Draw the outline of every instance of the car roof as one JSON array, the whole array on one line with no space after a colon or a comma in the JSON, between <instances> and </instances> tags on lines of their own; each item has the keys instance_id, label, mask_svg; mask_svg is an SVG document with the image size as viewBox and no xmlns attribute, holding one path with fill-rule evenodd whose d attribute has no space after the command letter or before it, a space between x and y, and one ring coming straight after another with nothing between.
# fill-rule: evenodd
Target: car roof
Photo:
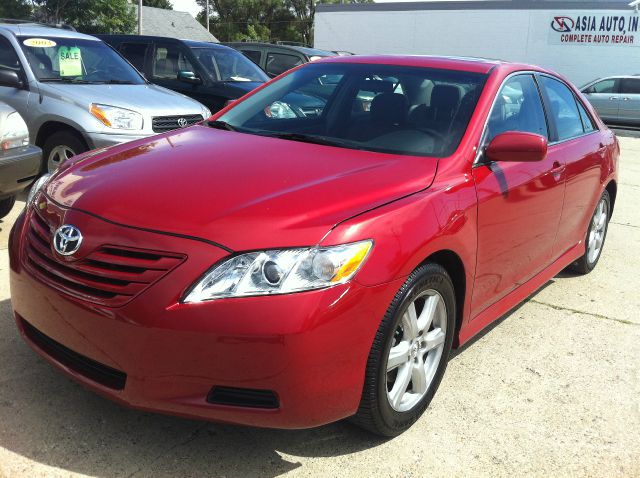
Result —
<instances>
[{"instance_id":1,"label":"car roof","mask_svg":"<svg viewBox=\"0 0 640 478\"><path fill-rule=\"evenodd\" d=\"M505 62L505 61L491 59L470 57L438 56L416 55L356 55L352 56L336 56L329 58L323 58L317 62L355 63L368 64L379 64L405 66L411 66L442 69L456 70L481 73L487 74L497 67L503 67L516 70L517 69L527 70L544 71L538 67L528 65Z\"/></svg>"},{"instance_id":2,"label":"car roof","mask_svg":"<svg viewBox=\"0 0 640 478\"><path fill-rule=\"evenodd\" d=\"M308 56L320 56L324 57L331 56L335 56L335 53L331 51L316 49L308 47L292 45L264 42L253 42L250 41L246 42L228 42L226 44L235 48L242 47L259 47L279 49L290 50L296 51L304 54Z\"/></svg>"},{"instance_id":3,"label":"car roof","mask_svg":"<svg viewBox=\"0 0 640 478\"><path fill-rule=\"evenodd\" d=\"M111 40L119 39L117 40L130 40L143 39L153 41L160 41L167 42L182 43L189 47L194 47L199 48L204 47L208 48L231 49L230 47L212 42L205 42L192 40L180 39L169 37L146 35L115 34L114 34L100 34L96 37Z\"/></svg>"},{"instance_id":4,"label":"car roof","mask_svg":"<svg viewBox=\"0 0 640 478\"><path fill-rule=\"evenodd\" d=\"M70 38L100 41L99 39L93 36L80 33L71 30L40 25L35 23L31 24L27 23L19 24L6 24L0 23L0 30L8 31L17 36L31 36L35 37L42 36L49 37Z\"/></svg>"}]
</instances>

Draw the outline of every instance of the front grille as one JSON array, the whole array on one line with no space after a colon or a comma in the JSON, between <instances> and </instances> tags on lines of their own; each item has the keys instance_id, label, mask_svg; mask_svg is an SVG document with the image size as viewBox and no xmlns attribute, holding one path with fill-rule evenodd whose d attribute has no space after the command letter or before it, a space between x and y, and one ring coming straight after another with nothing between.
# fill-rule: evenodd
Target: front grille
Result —
<instances>
[{"instance_id":1,"label":"front grille","mask_svg":"<svg viewBox=\"0 0 640 478\"><path fill-rule=\"evenodd\" d=\"M110 245L101 246L80 260L69 262L63 262L54 255L51 248L51 227L35 210L31 218L25 242L25 265L36 278L48 285L71 296L102 305L113 307L122 306L177 266L185 259L183 255Z\"/></svg>"},{"instance_id":2,"label":"front grille","mask_svg":"<svg viewBox=\"0 0 640 478\"><path fill-rule=\"evenodd\" d=\"M234 406L255 408L274 409L279 408L279 401L275 393L269 390L260 390L240 388L223 387L215 386L209 393L207 397L207 403Z\"/></svg>"},{"instance_id":3,"label":"front grille","mask_svg":"<svg viewBox=\"0 0 640 478\"><path fill-rule=\"evenodd\" d=\"M79 374L106 387L116 390L123 390L126 383L127 375L123 372L100 363L76 352L57 342L40 331L23 319L19 318L23 330L28 339L31 341L44 352L62 364Z\"/></svg>"},{"instance_id":4,"label":"front grille","mask_svg":"<svg viewBox=\"0 0 640 478\"><path fill-rule=\"evenodd\" d=\"M173 130L192 125L203 120L202 115L187 115L183 116L177 115L179 116L174 116L152 117L152 128L154 132L159 133ZM186 120L186 124L180 125L182 119Z\"/></svg>"}]
</instances>

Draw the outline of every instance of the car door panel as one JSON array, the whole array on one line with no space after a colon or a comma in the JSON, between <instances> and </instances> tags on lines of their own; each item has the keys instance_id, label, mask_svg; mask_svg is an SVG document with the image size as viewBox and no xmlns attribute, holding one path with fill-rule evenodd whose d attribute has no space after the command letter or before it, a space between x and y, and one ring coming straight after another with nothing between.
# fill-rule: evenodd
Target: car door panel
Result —
<instances>
[{"instance_id":1,"label":"car door panel","mask_svg":"<svg viewBox=\"0 0 640 478\"><path fill-rule=\"evenodd\" d=\"M621 80L618 117L621 124L630 125L636 126L640 125L640 78L625 78Z\"/></svg>"},{"instance_id":2,"label":"car door panel","mask_svg":"<svg viewBox=\"0 0 640 478\"><path fill-rule=\"evenodd\" d=\"M597 82L584 90L584 94L603 120L603 121L615 123L618 119L620 105L619 84L619 80L612 78L608 78Z\"/></svg>"}]
</instances>

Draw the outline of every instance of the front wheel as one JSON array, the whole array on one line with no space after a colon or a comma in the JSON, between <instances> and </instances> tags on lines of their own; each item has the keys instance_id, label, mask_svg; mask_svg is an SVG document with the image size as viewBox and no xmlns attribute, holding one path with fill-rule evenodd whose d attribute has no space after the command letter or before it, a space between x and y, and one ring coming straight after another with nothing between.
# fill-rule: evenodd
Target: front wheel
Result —
<instances>
[{"instance_id":1,"label":"front wheel","mask_svg":"<svg viewBox=\"0 0 640 478\"><path fill-rule=\"evenodd\" d=\"M0 200L0 219L3 218L9 214L13 208L14 204L15 204L16 198L15 196L11 196L7 198L5 198Z\"/></svg>"},{"instance_id":2,"label":"front wheel","mask_svg":"<svg viewBox=\"0 0 640 478\"><path fill-rule=\"evenodd\" d=\"M588 228L587 235L585 241L586 247L585 254L571 265L571 269L581 274L586 274L592 271L595 267L601 255L603 249L609 222L611 209L610 204L610 196L607 190L605 190L597 204Z\"/></svg>"},{"instance_id":3,"label":"front wheel","mask_svg":"<svg viewBox=\"0 0 640 478\"><path fill-rule=\"evenodd\" d=\"M450 278L445 269L436 264L425 264L414 271L397 293L380 324L369 355L362 397L358 411L352 420L359 426L381 436L396 436L408 429L422 414L435 394L446 368L453 340L456 313L454 289Z\"/></svg>"},{"instance_id":4,"label":"front wheel","mask_svg":"<svg viewBox=\"0 0 640 478\"><path fill-rule=\"evenodd\" d=\"M63 162L78 154L87 151L87 147L79 135L70 131L58 131L47 138L43 147L43 158L47 161L45 172L51 173L57 170Z\"/></svg>"}]
</instances>

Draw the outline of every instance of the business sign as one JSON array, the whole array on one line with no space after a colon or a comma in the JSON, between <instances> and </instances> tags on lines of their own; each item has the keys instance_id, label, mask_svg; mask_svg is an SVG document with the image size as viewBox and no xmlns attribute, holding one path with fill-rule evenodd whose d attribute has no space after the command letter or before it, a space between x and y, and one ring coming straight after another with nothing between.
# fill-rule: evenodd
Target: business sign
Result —
<instances>
[{"instance_id":1,"label":"business sign","mask_svg":"<svg viewBox=\"0 0 640 478\"><path fill-rule=\"evenodd\" d=\"M608 46L640 46L640 34L639 29L640 15L634 11L627 14L608 15L604 14L572 14L566 15L562 14L550 16L549 25L549 43L559 45L585 45Z\"/></svg>"}]
</instances>

